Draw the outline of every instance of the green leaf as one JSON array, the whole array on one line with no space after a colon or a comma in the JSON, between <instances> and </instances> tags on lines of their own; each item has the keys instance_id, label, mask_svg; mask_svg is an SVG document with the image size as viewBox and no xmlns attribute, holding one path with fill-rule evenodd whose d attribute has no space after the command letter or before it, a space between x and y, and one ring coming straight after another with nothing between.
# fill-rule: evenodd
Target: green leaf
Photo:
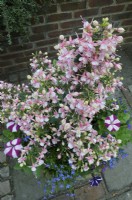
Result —
<instances>
[{"instance_id":1,"label":"green leaf","mask_svg":"<svg viewBox=\"0 0 132 200\"><path fill-rule=\"evenodd\" d=\"M118 113L117 117L121 122L121 123L125 124L130 118L130 114L128 113Z\"/></svg>"},{"instance_id":2,"label":"green leaf","mask_svg":"<svg viewBox=\"0 0 132 200\"><path fill-rule=\"evenodd\" d=\"M8 141L11 140L15 139L15 134L6 129L4 131L3 129L3 133L4 139L5 137Z\"/></svg>"},{"instance_id":3,"label":"green leaf","mask_svg":"<svg viewBox=\"0 0 132 200\"><path fill-rule=\"evenodd\" d=\"M126 127L128 126L122 126L124 127L120 127L120 128L115 134L116 139L121 139L122 141L122 145L129 143L127 142L132 142L132 130L130 130Z\"/></svg>"}]
</instances>

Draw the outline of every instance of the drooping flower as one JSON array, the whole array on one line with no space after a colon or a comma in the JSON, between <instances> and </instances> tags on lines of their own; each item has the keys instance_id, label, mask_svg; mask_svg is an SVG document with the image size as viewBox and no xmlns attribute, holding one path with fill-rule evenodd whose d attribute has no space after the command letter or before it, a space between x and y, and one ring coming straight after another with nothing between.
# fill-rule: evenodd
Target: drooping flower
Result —
<instances>
[{"instance_id":1,"label":"drooping flower","mask_svg":"<svg viewBox=\"0 0 132 200\"><path fill-rule=\"evenodd\" d=\"M93 178L89 180L90 185L93 186L98 186L102 180L102 178L98 176L94 176Z\"/></svg>"},{"instance_id":2,"label":"drooping flower","mask_svg":"<svg viewBox=\"0 0 132 200\"><path fill-rule=\"evenodd\" d=\"M16 139L15 139L6 143L4 153L8 156L15 158L18 158L20 155L21 151L23 147L21 144L21 140L22 139L18 138Z\"/></svg>"},{"instance_id":3,"label":"drooping flower","mask_svg":"<svg viewBox=\"0 0 132 200\"><path fill-rule=\"evenodd\" d=\"M7 129L8 129L12 132L17 132L19 130L20 126L15 123L14 121L10 120L6 125Z\"/></svg>"},{"instance_id":4,"label":"drooping flower","mask_svg":"<svg viewBox=\"0 0 132 200\"><path fill-rule=\"evenodd\" d=\"M120 122L115 115L111 115L111 116L106 117L105 121L105 125L109 131L118 131L120 127Z\"/></svg>"}]
</instances>

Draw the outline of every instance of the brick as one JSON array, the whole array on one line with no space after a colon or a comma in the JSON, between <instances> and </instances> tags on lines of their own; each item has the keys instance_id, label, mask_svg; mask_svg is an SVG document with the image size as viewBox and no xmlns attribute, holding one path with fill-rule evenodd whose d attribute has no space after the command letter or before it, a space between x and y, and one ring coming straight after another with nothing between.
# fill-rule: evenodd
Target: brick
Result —
<instances>
[{"instance_id":1,"label":"brick","mask_svg":"<svg viewBox=\"0 0 132 200\"><path fill-rule=\"evenodd\" d=\"M5 61L6 60L12 59L16 58L21 57L23 56L23 52L19 53L21 52L18 53L14 52L16 53L11 53L3 54L1 55L1 59Z\"/></svg>"},{"instance_id":2,"label":"brick","mask_svg":"<svg viewBox=\"0 0 132 200\"><path fill-rule=\"evenodd\" d=\"M31 43L26 43L28 44L18 45L8 47L8 50L12 52L18 51L16 52L24 50L31 49L33 48L33 44Z\"/></svg>"},{"instance_id":3,"label":"brick","mask_svg":"<svg viewBox=\"0 0 132 200\"><path fill-rule=\"evenodd\" d=\"M3 67L5 67L12 64L12 60L8 61L6 61L0 62L0 68Z\"/></svg>"},{"instance_id":4,"label":"brick","mask_svg":"<svg viewBox=\"0 0 132 200\"><path fill-rule=\"evenodd\" d=\"M127 19L129 20L124 20L122 23L122 25L126 25L124 26L128 25L132 25L132 19Z\"/></svg>"},{"instance_id":5,"label":"brick","mask_svg":"<svg viewBox=\"0 0 132 200\"><path fill-rule=\"evenodd\" d=\"M130 12L122 12L124 13L112 15L112 20L116 21L124 19L132 18L132 13ZM126 23L126 25L127 25L127 24Z\"/></svg>"},{"instance_id":6,"label":"brick","mask_svg":"<svg viewBox=\"0 0 132 200\"><path fill-rule=\"evenodd\" d=\"M110 13L121 12L123 10L124 6L125 5L117 5L115 6L111 6L102 8L102 14Z\"/></svg>"},{"instance_id":7,"label":"brick","mask_svg":"<svg viewBox=\"0 0 132 200\"><path fill-rule=\"evenodd\" d=\"M32 27L33 34L34 33L39 33L43 32L52 31L58 29L58 24L49 24L45 25Z\"/></svg>"},{"instance_id":8,"label":"brick","mask_svg":"<svg viewBox=\"0 0 132 200\"><path fill-rule=\"evenodd\" d=\"M48 7L47 12L48 13L52 14L50 13L56 13L57 11L57 5L50 5L50 7Z\"/></svg>"},{"instance_id":9,"label":"brick","mask_svg":"<svg viewBox=\"0 0 132 200\"><path fill-rule=\"evenodd\" d=\"M92 15L97 15L98 13L98 9L87 9L79 11L78 11L74 13L75 18L77 18L81 16L85 17L94 16Z\"/></svg>"},{"instance_id":10,"label":"brick","mask_svg":"<svg viewBox=\"0 0 132 200\"><path fill-rule=\"evenodd\" d=\"M132 37L132 32L126 32L121 35L125 38L128 37Z\"/></svg>"},{"instance_id":11,"label":"brick","mask_svg":"<svg viewBox=\"0 0 132 200\"><path fill-rule=\"evenodd\" d=\"M129 30L132 31L132 27L131 26Z\"/></svg>"},{"instance_id":12,"label":"brick","mask_svg":"<svg viewBox=\"0 0 132 200\"><path fill-rule=\"evenodd\" d=\"M128 4L126 11L127 10L128 11L132 11L132 4Z\"/></svg>"},{"instance_id":13,"label":"brick","mask_svg":"<svg viewBox=\"0 0 132 200\"><path fill-rule=\"evenodd\" d=\"M72 14L70 13L62 13L58 14L54 14L47 16L47 22L52 22L65 20L70 19L72 18Z\"/></svg>"},{"instance_id":14,"label":"brick","mask_svg":"<svg viewBox=\"0 0 132 200\"><path fill-rule=\"evenodd\" d=\"M64 29L76 27L76 28L80 26L82 26L82 24L81 20L77 20L76 22L75 20L73 21L64 22L60 24L62 29Z\"/></svg>"},{"instance_id":15,"label":"brick","mask_svg":"<svg viewBox=\"0 0 132 200\"><path fill-rule=\"evenodd\" d=\"M113 0L89 0L89 6L92 7L96 7L105 6L106 5L107 6L113 4Z\"/></svg>"},{"instance_id":16,"label":"brick","mask_svg":"<svg viewBox=\"0 0 132 200\"><path fill-rule=\"evenodd\" d=\"M132 42L132 37L131 38L127 38L123 40L125 41L123 42L128 43ZM132 97L131 100L132 102Z\"/></svg>"},{"instance_id":17,"label":"brick","mask_svg":"<svg viewBox=\"0 0 132 200\"><path fill-rule=\"evenodd\" d=\"M82 9L86 9L86 2L84 1L80 2L70 3L65 3L60 5L61 7L61 11L70 11L73 10L71 11L76 10L80 9L78 10Z\"/></svg>"},{"instance_id":18,"label":"brick","mask_svg":"<svg viewBox=\"0 0 132 200\"><path fill-rule=\"evenodd\" d=\"M27 63L22 63L20 64L19 64L7 67L6 69L5 67L6 72L10 72L11 73L23 70L29 66Z\"/></svg>"},{"instance_id":19,"label":"brick","mask_svg":"<svg viewBox=\"0 0 132 200\"><path fill-rule=\"evenodd\" d=\"M20 79L27 79L28 71L29 70L23 70L25 71L21 71L20 74Z\"/></svg>"},{"instance_id":20,"label":"brick","mask_svg":"<svg viewBox=\"0 0 132 200\"><path fill-rule=\"evenodd\" d=\"M13 200L13 195L8 195L6 196L0 199L3 200Z\"/></svg>"},{"instance_id":21,"label":"brick","mask_svg":"<svg viewBox=\"0 0 132 200\"><path fill-rule=\"evenodd\" d=\"M59 37L59 35L71 35L73 33L72 29L66 29L68 30L63 30L51 32L48 33L48 37L51 38Z\"/></svg>"},{"instance_id":22,"label":"brick","mask_svg":"<svg viewBox=\"0 0 132 200\"><path fill-rule=\"evenodd\" d=\"M18 76L15 74L10 74L9 77L9 81L13 82L17 82L18 80Z\"/></svg>"},{"instance_id":23,"label":"brick","mask_svg":"<svg viewBox=\"0 0 132 200\"><path fill-rule=\"evenodd\" d=\"M51 13L49 14L53 13L56 13L57 11L57 5L53 4L55 5L51 5L47 8L46 13ZM41 9L39 11L39 15L44 15L45 13L45 7L41 7Z\"/></svg>"},{"instance_id":24,"label":"brick","mask_svg":"<svg viewBox=\"0 0 132 200\"><path fill-rule=\"evenodd\" d=\"M88 185L86 185L82 187L79 187L81 188L75 190L75 200L87 200L85 199L93 200L97 200L101 198L105 195L105 191L102 184L101 184L97 187L92 187Z\"/></svg>"},{"instance_id":25,"label":"brick","mask_svg":"<svg viewBox=\"0 0 132 200\"><path fill-rule=\"evenodd\" d=\"M58 42L58 39L49 39L51 40L46 40L38 42L36 44L37 47L46 46L47 45L54 44Z\"/></svg>"},{"instance_id":26,"label":"brick","mask_svg":"<svg viewBox=\"0 0 132 200\"><path fill-rule=\"evenodd\" d=\"M0 169L0 176L3 178L5 178L9 177L9 167L7 166L5 167L4 167Z\"/></svg>"},{"instance_id":27,"label":"brick","mask_svg":"<svg viewBox=\"0 0 132 200\"><path fill-rule=\"evenodd\" d=\"M131 2L132 0L116 0L117 3L125 3L126 5L127 2Z\"/></svg>"},{"instance_id":28,"label":"brick","mask_svg":"<svg viewBox=\"0 0 132 200\"><path fill-rule=\"evenodd\" d=\"M3 196L11 192L10 184L9 181L3 181L5 182L0 182L0 196Z\"/></svg>"},{"instance_id":29,"label":"brick","mask_svg":"<svg viewBox=\"0 0 132 200\"><path fill-rule=\"evenodd\" d=\"M0 152L0 163L2 163L6 162L6 158L5 154L1 151Z\"/></svg>"},{"instance_id":30,"label":"brick","mask_svg":"<svg viewBox=\"0 0 132 200\"><path fill-rule=\"evenodd\" d=\"M35 34L30 36L29 39L31 42L42 40L45 38L44 34L42 33L38 34Z\"/></svg>"},{"instance_id":31,"label":"brick","mask_svg":"<svg viewBox=\"0 0 132 200\"><path fill-rule=\"evenodd\" d=\"M132 31L129 26L123 26L123 27L125 30L125 32L129 32L130 31L131 32Z\"/></svg>"},{"instance_id":32,"label":"brick","mask_svg":"<svg viewBox=\"0 0 132 200\"><path fill-rule=\"evenodd\" d=\"M17 63L28 62L30 58L30 56L26 57L22 57L14 59L14 62Z\"/></svg>"}]
</instances>

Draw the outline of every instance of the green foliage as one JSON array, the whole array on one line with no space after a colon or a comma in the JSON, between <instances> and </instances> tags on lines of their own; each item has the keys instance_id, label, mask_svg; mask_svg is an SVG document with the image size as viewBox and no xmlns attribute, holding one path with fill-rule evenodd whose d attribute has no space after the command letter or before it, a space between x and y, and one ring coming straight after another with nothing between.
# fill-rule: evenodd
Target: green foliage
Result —
<instances>
[{"instance_id":1,"label":"green foliage","mask_svg":"<svg viewBox=\"0 0 132 200\"><path fill-rule=\"evenodd\" d=\"M120 128L115 134L115 136L117 139L121 139L122 141L122 145L126 145L128 142L132 142L132 131L131 129L130 131L126 125L121 127Z\"/></svg>"},{"instance_id":2,"label":"green foliage","mask_svg":"<svg viewBox=\"0 0 132 200\"><path fill-rule=\"evenodd\" d=\"M130 114L128 113L118 113L117 117L121 122L122 124L126 124L126 123L130 118Z\"/></svg>"},{"instance_id":3,"label":"green foliage","mask_svg":"<svg viewBox=\"0 0 132 200\"><path fill-rule=\"evenodd\" d=\"M1 41L4 37L6 33L6 36L8 44L12 44L12 37L13 33L16 33L20 35L27 36L28 36L28 28L31 24L32 20L37 20L37 14L38 10L42 7L43 4L43 7L48 6L49 6L52 1L53 3L53 0L0 0L0 26L3 31L1 32L0 39Z\"/></svg>"},{"instance_id":4,"label":"green foliage","mask_svg":"<svg viewBox=\"0 0 132 200\"><path fill-rule=\"evenodd\" d=\"M13 133L9 131L11 130L5 129L4 129L2 133L2 141L5 143L11 140L15 140L13 139L20 137L21 133L19 132L15 132Z\"/></svg>"}]
</instances>

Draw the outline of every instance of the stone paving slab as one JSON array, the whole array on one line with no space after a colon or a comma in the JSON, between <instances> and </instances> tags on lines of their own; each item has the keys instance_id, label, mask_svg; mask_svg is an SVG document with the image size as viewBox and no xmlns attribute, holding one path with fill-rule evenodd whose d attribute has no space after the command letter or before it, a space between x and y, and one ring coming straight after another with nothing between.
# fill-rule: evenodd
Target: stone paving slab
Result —
<instances>
[{"instance_id":1,"label":"stone paving slab","mask_svg":"<svg viewBox=\"0 0 132 200\"><path fill-rule=\"evenodd\" d=\"M132 94L132 85L129 85L128 88Z\"/></svg>"},{"instance_id":2,"label":"stone paving slab","mask_svg":"<svg viewBox=\"0 0 132 200\"><path fill-rule=\"evenodd\" d=\"M43 198L44 194L43 189L43 184L41 185L38 184L38 180L34 178L36 177L34 176L29 174L25 174L25 173L19 170L14 170L12 176L13 174L13 180L15 188L15 196L14 200L37 200Z\"/></svg>"},{"instance_id":3,"label":"stone paving slab","mask_svg":"<svg viewBox=\"0 0 132 200\"><path fill-rule=\"evenodd\" d=\"M100 199L106 194L105 189L103 185L104 184L101 184L97 187L91 187L88 185L86 185L80 188L75 190L75 200L98 200Z\"/></svg>"},{"instance_id":4,"label":"stone paving slab","mask_svg":"<svg viewBox=\"0 0 132 200\"><path fill-rule=\"evenodd\" d=\"M4 167L0 169L0 176L3 178L5 178L9 177L9 167L7 166L5 167Z\"/></svg>"},{"instance_id":5,"label":"stone paving slab","mask_svg":"<svg viewBox=\"0 0 132 200\"><path fill-rule=\"evenodd\" d=\"M109 193L110 192L123 189L125 187L131 184L132 184L132 144L128 144L126 148L125 149L128 154L129 154L127 158L120 160L116 167L113 169L107 169L105 173L104 172L104 176Z\"/></svg>"},{"instance_id":6,"label":"stone paving slab","mask_svg":"<svg viewBox=\"0 0 132 200\"><path fill-rule=\"evenodd\" d=\"M2 198L0 199L3 200L14 200L13 195L8 195Z\"/></svg>"},{"instance_id":7,"label":"stone paving slab","mask_svg":"<svg viewBox=\"0 0 132 200\"><path fill-rule=\"evenodd\" d=\"M132 191L129 191L125 193L111 200L132 200Z\"/></svg>"},{"instance_id":8,"label":"stone paving slab","mask_svg":"<svg viewBox=\"0 0 132 200\"><path fill-rule=\"evenodd\" d=\"M10 184L9 180L6 180L8 181L0 182L0 196L2 196L6 195L11 192Z\"/></svg>"},{"instance_id":9,"label":"stone paving slab","mask_svg":"<svg viewBox=\"0 0 132 200\"><path fill-rule=\"evenodd\" d=\"M0 152L0 163L2 163L6 162L6 158L5 154L1 151Z\"/></svg>"}]
</instances>

